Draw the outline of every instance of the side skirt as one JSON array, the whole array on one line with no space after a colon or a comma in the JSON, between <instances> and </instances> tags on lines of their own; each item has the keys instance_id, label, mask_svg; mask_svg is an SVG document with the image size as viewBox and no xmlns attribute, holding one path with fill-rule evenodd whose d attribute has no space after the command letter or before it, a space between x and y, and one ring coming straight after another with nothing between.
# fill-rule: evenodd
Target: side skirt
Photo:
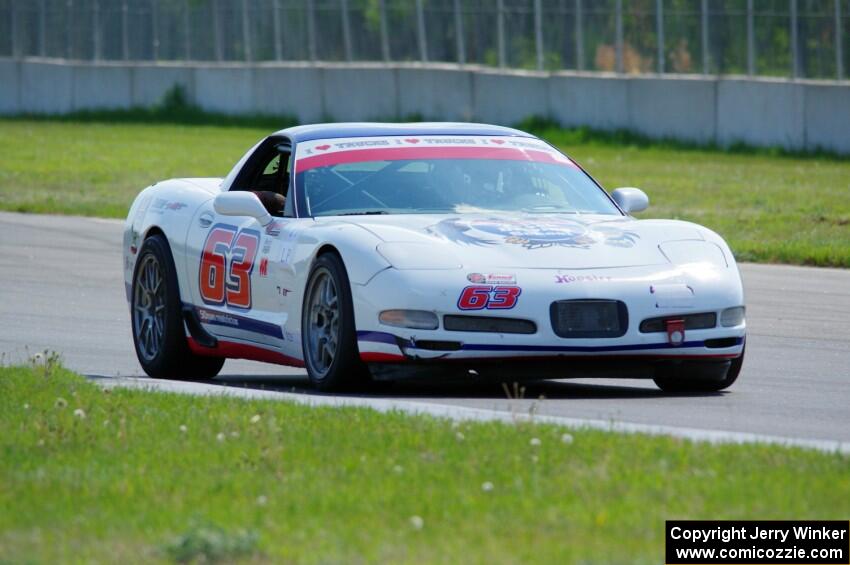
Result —
<instances>
[{"instance_id":1,"label":"side skirt","mask_svg":"<svg viewBox=\"0 0 850 565\"><path fill-rule=\"evenodd\" d=\"M190 350L197 355L252 360L288 366L303 368L305 364L302 360L265 348L247 344L229 341L217 340L217 345L212 348L201 345L192 337L187 338Z\"/></svg>"}]
</instances>

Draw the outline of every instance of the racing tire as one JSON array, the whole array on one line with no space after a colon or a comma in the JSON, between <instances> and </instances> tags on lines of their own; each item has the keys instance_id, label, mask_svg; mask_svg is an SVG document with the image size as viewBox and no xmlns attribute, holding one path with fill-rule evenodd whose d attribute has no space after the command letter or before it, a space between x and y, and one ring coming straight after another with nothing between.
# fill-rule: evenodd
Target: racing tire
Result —
<instances>
[{"instance_id":1,"label":"racing tire","mask_svg":"<svg viewBox=\"0 0 850 565\"><path fill-rule=\"evenodd\" d=\"M345 267L340 257L334 253L324 253L317 258L308 277L302 310L302 343L305 365L309 378L316 389L323 391L351 390L366 385L370 379L367 368L360 358L357 344L353 305L350 284Z\"/></svg>"},{"instance_id":2,"label":"racing tire","mask_svg":"<svg viewBox=\"0 0 850 565\"><path fill-rule=\"evenodd\" d=\"M745 346L740 356L732 360L725 374L719 378L716 374L716 369L705 364L696 366L692 365L673 368L660 369L654 381L661 390L674 393L697 392L716 392L726 389L736 382L742 368L745 354ZM690 369L695 369L695 375L687 375L681 374ZM673 376L673 372L680 373Z\"/></svg>"},{"instance_id":3,"label":"racing tire","mask_svg":"<svg viewBox=\"0 0 850 565\"><path fill-rule=\"evenodd\" d=\"M183 318L177 276L172 255L166 237L156 234L146 239L140 249L133 275L131 294L131 323L134 345L138 359L145 373L153 378L166 378L180 380L202 380L211 379L219 373L225 361L223 357L195 355L189 348Z\"/></svg>"}]
</instances>

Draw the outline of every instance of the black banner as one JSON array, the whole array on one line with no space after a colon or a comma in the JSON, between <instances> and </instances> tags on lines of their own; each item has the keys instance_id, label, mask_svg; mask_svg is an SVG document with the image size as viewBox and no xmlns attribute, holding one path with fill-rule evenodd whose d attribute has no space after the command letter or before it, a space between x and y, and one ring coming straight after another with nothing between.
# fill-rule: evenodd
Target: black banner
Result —
<instances>
[{"instance_id":1,"label":"black banner","mask_svg":"<svg viewBox=\"0 0 850 565\"><path fill-rule=\"evenodd\" d=\"M850 522L844 521L666 521L666 565L732 564L741 565L757 564L762 565L770 564L845 565L850 564Z\"/></svg>"}]
</instances>

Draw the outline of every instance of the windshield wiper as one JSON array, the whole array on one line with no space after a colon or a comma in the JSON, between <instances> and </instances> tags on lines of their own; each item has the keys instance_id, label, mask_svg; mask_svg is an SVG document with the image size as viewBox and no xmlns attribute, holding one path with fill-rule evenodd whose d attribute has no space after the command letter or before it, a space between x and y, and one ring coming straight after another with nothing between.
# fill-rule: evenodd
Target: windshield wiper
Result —
<instances>
[{"instance_id":1,"label":"windshield wiper","mask_svg":"<svg viewBox=\"0 0 850 565\"><path fill-rule=\"evenodd\" d=\"M342 216L361 215L380 215L389 214L389 212L385 210L365 210L367 211L349 212L341 213L336 215Z\"/></svg>"}]
</instances>

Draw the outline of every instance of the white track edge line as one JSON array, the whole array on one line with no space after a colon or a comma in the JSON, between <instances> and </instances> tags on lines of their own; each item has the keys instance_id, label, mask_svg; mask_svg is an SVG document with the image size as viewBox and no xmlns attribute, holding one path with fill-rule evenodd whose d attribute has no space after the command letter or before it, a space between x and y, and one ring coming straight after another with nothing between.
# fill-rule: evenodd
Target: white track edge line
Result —
<instances>
[{"instance_id":1,"label":"white track edge line","mask_svg":"<svg viewBox=\"0 0 850 565\"><path fill-rule=\"evenodd\" d=\"M475 421L528 422L553 424L572 429L587 429L621 433L672 437L713 444L740 444L751 443L803 448L832 453L850 454L850 442L832 440L793 438L753 433L705 429L593 419L588 419L477 408L417 401L378 398L326 396L189 382L131 377L92 377L96 384L105 388L125 388L195 395L222 396L250 399L263 399L284 400L307 406L364 407L381 412L397 411L412 414L422 414L459 421Z\"/></svg>"}]
</instances>

